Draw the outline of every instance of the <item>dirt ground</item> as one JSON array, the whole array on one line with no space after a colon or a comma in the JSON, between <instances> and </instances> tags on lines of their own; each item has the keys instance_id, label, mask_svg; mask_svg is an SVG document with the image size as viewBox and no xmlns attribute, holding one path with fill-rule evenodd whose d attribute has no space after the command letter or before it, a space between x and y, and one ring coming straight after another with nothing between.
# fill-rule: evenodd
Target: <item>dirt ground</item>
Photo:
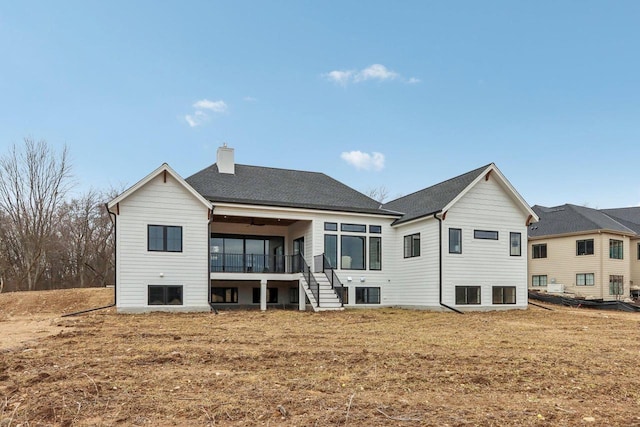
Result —
<instances>
[{"instance_id":1,"label":"dirt ground","mask_svg":"<svg viewBox=\"0 0 640 427\"><path fill-rule=\"evenodd\" d=\"M459 314L387 309L316 313L276 310L189 314L118 315L109 310L63 319L59 314L110 303L111 290L95 289L0 295L0 332L18 332L21 323L32 323L31 333L21 332L20 340L0 341L0 426L218 425L371 426L640 425L640 314L561 308L548 311L535 307L525 311Z\"/></svg>"}]
</instances>

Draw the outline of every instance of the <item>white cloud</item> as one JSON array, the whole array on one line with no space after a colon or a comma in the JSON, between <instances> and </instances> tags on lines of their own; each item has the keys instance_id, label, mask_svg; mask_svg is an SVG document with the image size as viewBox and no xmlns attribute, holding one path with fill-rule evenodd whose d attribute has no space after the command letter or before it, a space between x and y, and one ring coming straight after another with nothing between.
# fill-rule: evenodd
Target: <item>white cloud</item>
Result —
<instances>
[{"instance_id":1,"label":"white cloud","mask_svg":"<svg viewBox=\"0 0 640 427\"><path fill-rule=\"evenodd\" d=\"M384 168L385 156L381 153L377 152L369 153L358 151L351 151L341 153L341 158L348 163L354 166L356 169L380 171Z\"/></svg>"},{"instance_id":2,"label":"white cloud","mask_svg":"<svg viewBox=\"0 0 640 427\"><path fill-rule=\"evenodd\" d=\"M257 98L249 96L245 96L243 99L244 101L249 102L257 102Z\"/></svg>"},{"instance_id":3,"label":"white cloud","mask_svg":"<svg viewBox=\"0 0 640 427\"><path fill-rule=\"evenodd\" d=\"M223 100L213 101L206 99L198 100L192 105L195 110L192 114L187 114L183 117L190 127L194 127L199 126L211 120L211 118L209 114L214 113L220 114L226 112L227 108L227 104Z\"/></svg>"},{"instance_id":4,"label":"white cloud","mask_svg":"<svg viewBox=\"0 0 640 427\"><path fill-rule=\"evenodd\" d=\"M334 70L324 74L323 77L330 81L340 85L345 86L350 83L359 83L372 80L379 81L386 81L398 79L406 83L411 84L419 83L420 79L413 77L407 79L403 78L400 74L392 70L381 64L373 64L368 67L360 70Z\"/></svg>"},{"instance_id":5,"label":"white cloud","mask_svg":"<svg viewBox=\"0 0 640 427\"><path fill-rule=\"evenodd\" d=\"M185 115L185 119L189 125L191 127L195 127L200 125L208 121L209 119L208 115L202 111L198 110L196 110L193 115Z\"/></svg>"},{"instance_id":6,"label":"white cloud","mask_svg":"<svg viewBox=\"0 0 640 427\"><path fill-rule=\"evenodd\" d=\"M219 113L225 112L227 109L226 103L222 100L216 101L212 101L205 99L197 101L193 105L193 107L199 110L203 110L204 109Z\"/></svg>"},{"instance_id":7,"label":"white cloud","mask_svg":"<svg viewBox=\"0 0 640 427\"><path fill-rule=\"evenodd\" d=\"M382 81L387 80L392 80L398 77L398 73L395 72L388 69L383 65L379 64L374 64L357 73L355 77L355 81L376 80Z\"/></svg>"},{"instance_id":8,"label":"white cloud","mask_svg":"<svg viewBox=\"0 0 640 427\"><path fill-rule=\"evenodd\" d=\"M342 71L338 70L334 70L324 75L327 79L341 85L345 85L351 80L355 73L354 71L350 70L346 70Z\"/></svg>"}]
</instances>

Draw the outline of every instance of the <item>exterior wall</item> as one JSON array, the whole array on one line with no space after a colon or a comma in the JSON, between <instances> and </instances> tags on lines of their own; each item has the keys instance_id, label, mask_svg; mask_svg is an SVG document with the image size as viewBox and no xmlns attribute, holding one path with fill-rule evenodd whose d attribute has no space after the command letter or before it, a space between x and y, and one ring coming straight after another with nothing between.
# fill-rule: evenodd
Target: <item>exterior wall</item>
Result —
<instances>
[{"instance_id":1,"label":"exterior wall","mask_svg":"<svg viewBox=\"0 0 640 427\"><path fill-rule=\"evenodd\" d=\"M563 284L565 293L571 293L578 297L611 300L616 300L617 296L609 294L609 275L622 275L624 279L624 289L622 298L626 298L629 294L633 271L632 266L637 263L637 245L631 245L630 237L606 233L589 233L577 235L553 237L530 240L528 244L530 252L529 261L529 275L528 280L530 289L546 290L546 287L532 287L532 275L547 275L547 283ZM586 239L594 239L594 255L576 255L576 241ZM609 239L623 240L623 260L609 258ZM576 286L576 275L582 273L594 273L594 286ZM547 244L547 258L532 259L532 248L534 244Z\"/></svg>"},{"instance_id":2,"label":"exterior wall","mask_svg":"<svg viewBox=\"0 0 640 427\"><path fill-rule=\"evenodd\" d=\"M528 216L510 196L496 179L490 177L489 180L482 179L471 189L447 212L443 225L442 240L443 248L443 303L462 310L526 308L528 304L527 291L527 232L526 221ZM481 286L481 305L455 305L455 286ZM516 304L492 304L493 286L516 286ZM457 228L462 230L462 254L449 254L449 228ZM510 232L521 233L521 256L510 256ZM474 239L474 230L498 231L498 240Z\"/></svg>"},{"instance_id":3,"label":"exterior wall","mask_svg":"<svg viewBox=\"0 0 640 427\"><path fill-rule=\"evenodd\" d=\"M439 222L435 219L431 217L419 221L395 227L394 250L394 260L397 267L394 271L392 282L394 292L392 301L395 305L406 306L424 306L434 308L440 308L439 301L439 255L438 251L439 233ZM420 256L404 258L404 236L420 233Z\"/></svg>"},{"instance_id":4,"label":"exterior wall","mask_svg":"<svg viewBox=\"0 0 640 427\"><path fill-rule=\"evenodd\" d=\"M117 253L117 286L116 291L118 311L146 311L165 310L178 311L209 310L208 301L207 249L208 209L168 173L166 184L160 174L118 204L120 215L116 215L117 227L116 233ZM182 252L149 252L147 245L147 225L166 225L182 227ZM183 285L183 306L148 306L148 285Z\"/></svg>"},{"instance_id":5,"label":"exterior wall","mask_svg":"<svg viewBox=\"0 0 640 427\"><path fill-rule=\"evenodd\" d=\"M640 239L634 239L630 241L630 255L629 259L630 267L630 289L636 291L640 290L640 256L639 252Z\"/></svg>"}]
</instances>

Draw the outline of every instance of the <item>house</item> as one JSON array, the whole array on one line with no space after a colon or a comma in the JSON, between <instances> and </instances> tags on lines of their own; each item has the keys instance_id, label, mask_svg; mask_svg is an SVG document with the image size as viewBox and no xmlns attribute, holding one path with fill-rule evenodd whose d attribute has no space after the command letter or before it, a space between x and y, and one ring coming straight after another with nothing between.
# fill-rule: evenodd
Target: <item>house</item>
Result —
<instances>
[{"instance_id":1,"label":"house","mask_svg":"<svg viewBox=\"0 0 640 427\"><path fill-rule=\"evenodd\" d=\"M135 312L155 310L194 311L243 306L304 308L311 306L314 310L390 306L459 310L525 308L527 304L527 245L523 243L529 225L538 220L536 215L493 163L383 205L322 173L235 164L235 151L226 145L218 149L216 163L184 179L165 163L107 204L116 224L116 305L119 312Z\"/></svg>"},{"instance_id":2,"label":"house","mask_svg":"<svg viewBox=\"0 0 640 427\"><path fill-rule=\"evenodd\" d=\"M530 289L573 294L577 297L593 299L611 300L626 299L633 290L637 293L640 282L640 208L605 209L601 210L570 204L553 207L534 206L533 209L540 218L539 222L530 226L528 232L530 260L529 259Z\"/></svg>"}]
</instances>

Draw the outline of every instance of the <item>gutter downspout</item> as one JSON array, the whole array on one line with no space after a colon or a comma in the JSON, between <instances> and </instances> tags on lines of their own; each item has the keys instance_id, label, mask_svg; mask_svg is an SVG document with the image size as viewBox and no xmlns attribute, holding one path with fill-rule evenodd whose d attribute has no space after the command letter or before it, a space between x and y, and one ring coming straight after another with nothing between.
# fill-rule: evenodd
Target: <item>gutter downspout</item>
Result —
<instances>
[{"instance_id":1,"label":"gutter downspout","mask_svg":"<svg viewBox=\"0 0 640 427\"><path fill-rule=\"evenodd\" d=\"M116 306L117 297L116 291L117 272L116 268L117 264L116 251L116 246L117 242L116 235L116 224L115 213L111 212L108 207L108 203L105 203L105 207L107 211L114 226L114 296L113 303L105 306L101 307L78 311L72 313L62 314L61 317L68 317L109 308Z\"/></svg>"},{"instance_id":2,"label":"gutter downspout","mask_svg":"<svg viewBox=\"0 0 640 427\"><path fill-rule=\"evenodd\" d=\"M442 296L443 276L442 267L443 263L442 261L443 257L442 248L442 219L438 217L438 213L434 213L433 216L439 223L439 302L440 306L444 307L455 312L459 314L464 314L463 312L447 305L442 302Z\"/></svg>"},{"instance_id":3,"label":"gutter downspout","mask_svg":"<svg viewBox=\"0 0 640 427\"><path fill-rule=\"evenodd\" d=\"M117 305L117 226L116 215L114 212L110 211L108 207L108 203L105 203L105 207L112 221L114 228L113 238L114 240L114 299L113 306Z\"/></svg>"}]
</instances>

